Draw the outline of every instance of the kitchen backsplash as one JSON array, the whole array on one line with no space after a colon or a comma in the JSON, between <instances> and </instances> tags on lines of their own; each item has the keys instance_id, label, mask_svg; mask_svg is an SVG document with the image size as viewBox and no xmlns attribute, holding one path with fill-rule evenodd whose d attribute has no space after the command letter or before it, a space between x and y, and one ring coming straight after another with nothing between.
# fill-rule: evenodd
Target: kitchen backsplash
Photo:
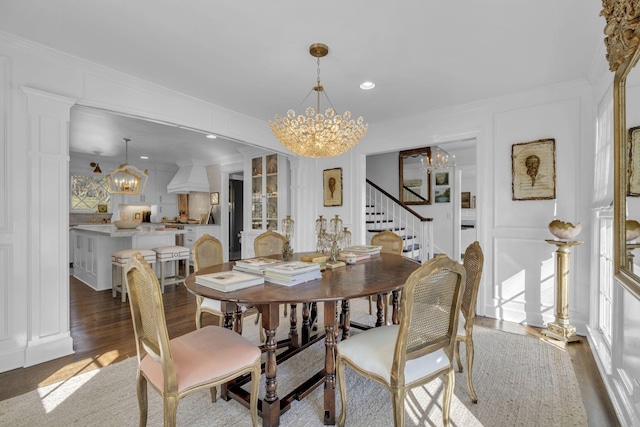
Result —
<instances>
[{"instance_id":1,"label":"kitchen backsplash","mask_svg":"<svg viewBox=\"0 0 640 427\"><path fill-rule=\"evenodd\" d=\"M69 213L69 224L72 225L96 223L105 223L126 218L129 220L138 220L142 221L146 219L144 213L151 212L151 221L159 222L163 214L159 213L156 205L144 205L120 204L114 213L98 213L94 215L93 213ZM188 205L189 213L188 217L192 219L199 219L204 215L208 214L211 207L210 202L210 193L206 192L191 192L188 196ZM215 217L215 222L219 223L217 208L212 211ZM173 214L169 219L174 219Z\"/></svg>"},{"instance_id":2,"label":"kitchen backsplash","mask_svg":"<svg viewBox=\"0 0 640 427\"><path fill-rule=\"evenodd\" d=\"M205 215L209 213L210 206L210 193L206 192L191 192L188 199L189 211L189 218L196 219L200 219L203 214Z\"/></svg>"},{"instance_id":3,"label":"kitchen backsplash","mask_svg":"<svg viewBox=\"0 0 640 427\"><path fill-rule=\"evenodd\" d=\"M112 213L101 213L95 214L95 222L94 219L94 214L82 213L69 213L69 225L75 225L93 223L106 223L111 222Z\"/></svg>"}]
</instances>

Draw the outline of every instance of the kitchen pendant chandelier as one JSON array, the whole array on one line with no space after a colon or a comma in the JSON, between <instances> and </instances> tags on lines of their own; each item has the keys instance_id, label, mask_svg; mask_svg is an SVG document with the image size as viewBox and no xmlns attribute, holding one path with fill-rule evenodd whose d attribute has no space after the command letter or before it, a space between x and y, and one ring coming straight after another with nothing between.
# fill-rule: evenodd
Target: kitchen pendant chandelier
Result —
<instances>
[{"instance_id":1,"label":"kitchen pendant chandelier","mask_svg":"<svg viewBox=\"0 0 640 427\"><path fill-rule=\"evenodd\" d=\"M141 171L137 167L128 164L128 146L129 138L122 138L125 142L125 163L121 164L118 168L109 174L106 175L106 179L108 186L108 192L112 194L120 194L135 195L143 193L148 177L148 170Z\"/></svg>"},{"instance_id":2,"label":"kitchen pendant chandelier","mask_svg":"<svg viewBox=\"0 0 640 427\"><path fill-rule=\"evenodd\" d=\"M368 125L363 122L363 118L359 117L356 121L352 120L350 111L346 111L342 116L336 113L320 81L320 58L326 56L329 50L328 45L317 43L311 45L309 51L311 55L317 58L317 84L312 90L317 92L317 110L309 106L306 110L306 117L302 115L296 116L295 110L289 110L284 118L276 115L274 121L270 121L271 130L282 144L291 151L305 157L320 158L333 157L344 153L352 148L360 141L367 131ZM331 107L326 110L324 116L320 112L320 98L322 92ZM307 99L311 93L311 90L303 101Z\"/></svg>"}]
</instances>

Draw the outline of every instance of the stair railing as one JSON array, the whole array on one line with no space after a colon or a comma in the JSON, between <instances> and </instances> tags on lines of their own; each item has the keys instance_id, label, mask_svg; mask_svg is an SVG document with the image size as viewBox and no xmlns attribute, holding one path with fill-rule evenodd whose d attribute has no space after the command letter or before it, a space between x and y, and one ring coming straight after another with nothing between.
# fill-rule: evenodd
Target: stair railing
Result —
<instances>
[{"instance_id":1,"label":"stair railing","mask_svg":"<svg viewBox=\"0 0 640 427\"><path fill-rule=\"evenodd\" d=\"M433 218L425 218L402 203L397 199L374 183L366 179L366 202L369 207L366 219L368 223L372 223L381 229L390 229L412 243L405 244L404 255L412 259L418 260L422 263L433 257L434 252L433 229ZM383 213L386 220L380 219ZM390 218L392 226L387 225Z\"/></svg>"}]
</instances>

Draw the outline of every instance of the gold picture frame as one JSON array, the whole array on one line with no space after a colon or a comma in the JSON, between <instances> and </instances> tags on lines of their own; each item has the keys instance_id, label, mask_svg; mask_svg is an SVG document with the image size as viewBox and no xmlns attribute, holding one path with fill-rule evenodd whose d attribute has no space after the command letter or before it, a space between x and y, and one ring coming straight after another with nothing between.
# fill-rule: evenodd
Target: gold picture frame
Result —
<instances>
[{"instance_id":1,"label":"gold picture frame","mask_svg":"<svg viewBox=\"0 0 640 427\"><path fill-rule=\"evenodd\" d=\"M219 192L211 192L210 195L210 204L213 205L219 205Z\"/></svg>"},{"instance_id":2,"label":"gold picture frame","mask_svg":"<svg viewBox=\"0 0 640 427\"><path fill-rule=\"evenodd\" d=\"M325 207L338 206L342 206L343 202L342 168L334 168L332 169L327 169L323 171L323 198Z\"/></svg>"},{"instance_id":3,"label":"gold picture frame","mask_svg":"<svg viewBox=\"0 0 640 427\"><path fill-rule=\"evenodd\" d=\"M627 185L627 196L638 197L640 196L640 126L639 126L628 129L628 155L627 172L628 176Z\"/></svg>"},{"instance_id":4,"label":"gold picture frame","mask_svg":"<svg viewBox=\"0 0 640 427\"><path fill-rule=\"evenodd\" d=\"M464 209L470 209L471 207L471 192L461 192L461 208Z\"/></svg>"},{"instance_id":5,"label":"gold picture frame","mask_svg":"<svg viewBox=\"0 0 640 427\"><path fill-rule=\"evenodd\" d=\"M547 200L556 198L556 180L555 157L555 139L542 139L540 140L515 144L512 145L512 198L515 201L528 200Z\"/></svg>"}]
</instances>

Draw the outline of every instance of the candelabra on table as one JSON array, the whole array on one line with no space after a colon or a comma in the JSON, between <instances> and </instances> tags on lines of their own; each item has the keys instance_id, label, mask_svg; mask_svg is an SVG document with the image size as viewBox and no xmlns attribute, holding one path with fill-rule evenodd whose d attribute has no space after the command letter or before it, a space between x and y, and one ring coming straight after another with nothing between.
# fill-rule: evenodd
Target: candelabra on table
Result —
<instances>
[{"instance_id":1,"label":"candelabra on table","mask_svg":"<svg viewBox=\"0 0 640 427\"><path fill-rule=\"evenodd\" d=\"M329 252L329 257L331 262L335 263L340 254L340 250L351 245L351 233L348 228L343 226L343 221L337 215L329 221L329 226L327 229L327 220L321 214L316 221L316 231L317 239L316 252L321 253Z\"/></svg>"},{"instance_id":2,"label":"candelabra on table","mask_svg":"<svg viewBox=\"0 0 640 427\"><path fill-rule=\"evenodd\" d=\"M284 261L288 261L292 259L293 255L293 248L291 247L290 240L292 239L294 231L294 221L288 214L282 221L282 233L285 239L282 256Z\"/></svg>"}]
</instances>

